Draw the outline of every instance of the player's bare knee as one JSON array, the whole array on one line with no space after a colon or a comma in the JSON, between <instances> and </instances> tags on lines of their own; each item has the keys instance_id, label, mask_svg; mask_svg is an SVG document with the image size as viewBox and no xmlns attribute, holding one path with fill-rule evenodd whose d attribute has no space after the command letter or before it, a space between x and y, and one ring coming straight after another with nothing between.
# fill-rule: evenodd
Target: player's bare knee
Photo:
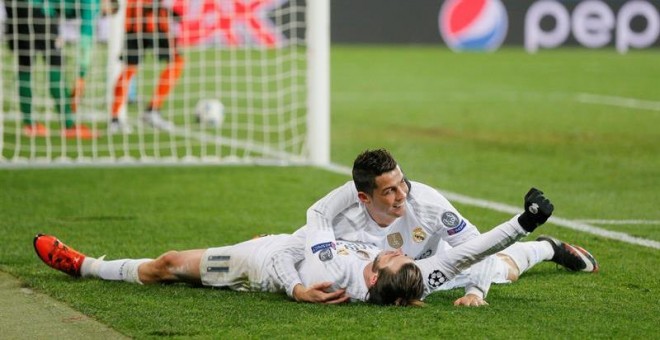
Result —
<instances>
[{"instance_id":1,"label":"player's bare knee","mask_svg":"<svg viewBox=\"0 0 660 340\"><path fill-rule=\"evenodd\" d=\"M506 254L502 253L498 253L497 255L499 259L506 263L508 269L507 274L507 278L510 282L514 282L518 280L520 276L520 271L517 265L513 259L509 256Z\"/></svg>"},{"instance_id":2,"label":"player's bare knee","mask_svg":"<svg viewBox=\"0 0 660 340\"><path fill-rule=\"evenodd\" d=\"M519 274L518 270L514 268L510 268L508 273L507 275L507 279L512 282L514 282L518 280L520 275Z\"/></svg>"},{"instance_id":3,"label":"player's bare knee","mask_svg":"<svg viewBox=\"0 0 660 340\"><path fill-rule=\"evenodd\" d=\"M154 268L156 276L161 280L171 280L176 275L172 272L172 268L176 267L179 262L180 253L177 251L168 251L157 258L154 262Z\"/></svg>"}]
</instances>

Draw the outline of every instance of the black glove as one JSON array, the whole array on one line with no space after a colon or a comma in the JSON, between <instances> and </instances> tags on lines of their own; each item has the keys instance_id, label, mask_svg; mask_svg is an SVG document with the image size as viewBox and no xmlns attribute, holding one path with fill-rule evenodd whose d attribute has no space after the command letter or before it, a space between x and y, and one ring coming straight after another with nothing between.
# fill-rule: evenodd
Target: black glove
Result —
<instances>
[{"instance_id":1,"label":"black glove","mask_svg":"<svg viewBox=\"0 0 660 340\"><path fill-rule=\"evenodd\" d=\"M533 232L537 227L546 222L551 215L554 209L553 205L547 198L543 196L543 192L535 188L531 188L524 198L524 206L525 210L518 218L519 224L528 232Z\"/></svg>"}]
</instances>

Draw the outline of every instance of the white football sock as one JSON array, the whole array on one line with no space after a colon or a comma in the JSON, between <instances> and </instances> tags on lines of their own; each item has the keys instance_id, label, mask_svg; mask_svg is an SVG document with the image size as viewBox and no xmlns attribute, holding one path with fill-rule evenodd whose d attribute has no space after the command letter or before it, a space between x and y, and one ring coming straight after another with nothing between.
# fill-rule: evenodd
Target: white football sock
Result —
<instances>
[{"instance_id":1,"label":"white football sock","mask_svg":"<svg viewBox=\"0 0 660 340\"><path fill-rule=\"evenodd\" d=\"M108 261L103 261L104 255L101 258L97 259L86 257L81 267L81 275L84 277L96 277L105 280L123 281L142 284L138 275L138 267L143 263L151 261L153 259L124 259Z\"/></svg>"},{"instance_id":2,"label":"white football sock","mask_svg":"<svg viewBox=\"0 0 660 340\"><path fill-rule=\"evenodd\" d=\"M98 258L85 257L81 266L80 271L82 277L98 277L98 268L100 263L102 262L106 255L104 255Z\"/></svg>"},{"instance_id":3,"label":"white football sock","mask_svg":"<svg viewBox=\"0 0 660 340\"><path fill-rule=\"evenodd\" d=\"M545 241L532 241L528 242L517 242L499 253L507 255L516 263L521 274L542 261L551 260L555 252L549 242Z\"/></svg>"}]
</instances>

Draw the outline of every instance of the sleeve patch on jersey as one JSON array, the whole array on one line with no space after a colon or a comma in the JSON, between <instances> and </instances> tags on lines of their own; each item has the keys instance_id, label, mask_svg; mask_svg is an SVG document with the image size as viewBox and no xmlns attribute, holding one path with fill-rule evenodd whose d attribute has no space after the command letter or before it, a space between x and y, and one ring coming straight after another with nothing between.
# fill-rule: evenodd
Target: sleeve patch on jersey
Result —
<instances>
[{"instance_id":1,"label":"sleeve patch on jersey","mask_svg":"<svg viewBox=\"0 0 660 340\"><path fill-rule=\"evenodd\" d=\"M448 235L453 235L462 231L466 226L466 222L462 220L461 220L459 225L457 227L450 229L447 231Z\"/></svg>"},{"instance_id":2,"label":"sleeve patch on jersey","mask_svg":"<svg viewBox=\"0 0 660 340\"><path fill-rule=\"evenodd\" d=\"M442 214L441 220L444 225L449 228L453 228L458 226L461 221L458 216L454 213L450 211L447 211Z\"/></svg>"},{"instance_id":3,"label":"sleeve patch on jersey","mask_svg":"<svg viewBox=\"0 0 660 340\"><path fill-rule=\"evenodd\" d=\"M328 249L332 248L333 250L335 247L335 243L333 242L323 242L325 243L320 243L312 246L311 249L313 254L314 254L322 250Z\"/></svg>"},{"instance_id":4,"label":"sleeve patch on jersey","mask_svg":"<svg viewBox=\"0 0 660 340\"><path fill-rule=\"evenodd\" d=\"M433 288L437 288L444 284L447 280L446 276L439 270L434 270L433 272L428 275L428 285Z\"/></svg>"},{"instance_id":5,"label":"sleeve patch on jersey","mask_svg":"<svg viewBox=\"0 0 660 340\"><path fill-rule=\"evenodd\" d=\"M329 248L328 248L320 251L319 255L319 259L323 262L331 260L333 257L332 250Z\"/></svg>"}]
</instances>

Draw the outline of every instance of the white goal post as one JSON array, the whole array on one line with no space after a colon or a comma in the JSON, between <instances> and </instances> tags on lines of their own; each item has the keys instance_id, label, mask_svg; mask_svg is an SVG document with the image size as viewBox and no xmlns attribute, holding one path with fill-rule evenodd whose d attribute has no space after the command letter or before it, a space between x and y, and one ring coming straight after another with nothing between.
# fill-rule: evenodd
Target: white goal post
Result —
<instances>
[{"instance_id":1,"label":"white goal post","mask_svg":"<svg viewBox=\"0 0 660 340\"><path fill-rule=\"evenodd\" d=\"M84 56L81 52L82 20L65 15L65 9L50 11L48 15L18 15L15 7L10 21L4 8L25 6L30 0L0 0L2 28L0 39L0 83L0 167L99 166L158 164L228 164L327 165L330 161L330 0L153 0L168 16L171 49L166 49L153 39L153 48L140 48L139 61L129 86L123 88L129 92L124 103L115 103L115 86L128 58L124 43L125 36L127 0L120 0L120 10L116 15L96 18L94 40L89 66L84 76L84 93L75 101L77 108L67 111L65 103L74 103L69 95L74 90ZM31 44L28 50L8 47L10 42L35 39L24 32L39 24L56 24L58 32L57 44L63 60L60 67L52 65L53 50ZM152 108L170 125L160 125L147 117ZM18 62L20 53L32 55L30 67ZM175 73L170 67L178 55L183 61ZM119 117L122 129L111 127L112 117ZM139 33L140 44L149 39L147 33ZM81 127L87 128L88 134L80 132ZM8 32L7 22L13 25Z\"/></svg>"}]
</instances>

